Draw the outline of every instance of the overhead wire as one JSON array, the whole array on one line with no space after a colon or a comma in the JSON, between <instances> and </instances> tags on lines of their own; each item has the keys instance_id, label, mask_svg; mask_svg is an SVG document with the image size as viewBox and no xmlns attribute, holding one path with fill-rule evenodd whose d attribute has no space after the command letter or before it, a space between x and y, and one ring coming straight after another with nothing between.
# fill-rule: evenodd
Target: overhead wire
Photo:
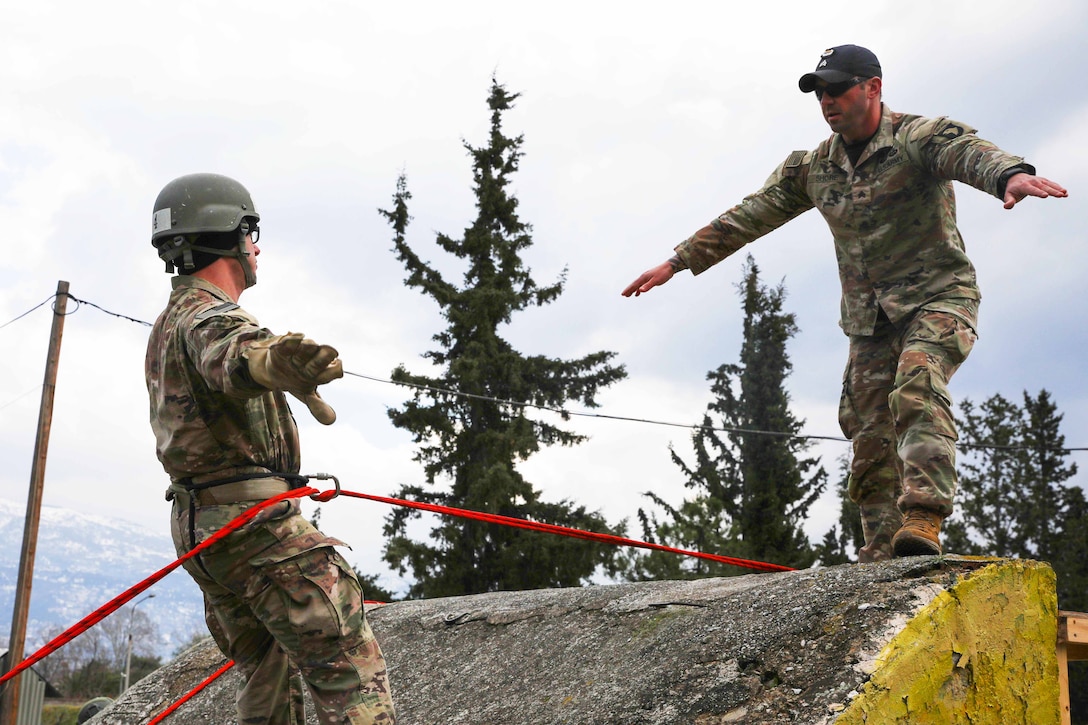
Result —
<instances>
[{"instance_id":1,"label":"overhead wire","mask_svg":"<svg viewBox=\"0 0 1088 725\"><path fill-rule=\"evenodd\" d=\"M56 298L56 294L53 294L42 302L36 305L30 309L5 323L0 326L0 330L23 318Z\"/></svg>"},{"instance_id":2,"label":"overhead wire","mask_svg":"<svg viewBox=\"0 0 1088 725\"><path fill-rule=\"evenodd\" d=\"M345 370L344 374L376 382L396 385L418 389L433 393L471 398L514 407L531 408L557 413L565 418L574 417L583 417L632 422L697 430L804 440L819 440L846 443L852 442L844 437L810 434L801 434L736 427L678 423L651 419L571 410L542 405L523 401L516 401L476 394L467 393L445 388L392 380L366 375ZM1041 450L1036 446L992 445L994 444L956 442L958 446L968 448L1008 450ZM1042 450L1063 452L1086 451L1088 447L1063 447L1059 448L1042 448Z\"/></svg>"},{"instance_id":3,"label":"overhead wire","mask_svg":"<svg viewBox=\"0 0 1088 725\"><path fill-rule=\"evenodd\" d=\"M418 389L433 393L480 400L517 408L529 408L556 413L564 418L579 417L631 422L661 426L744 435L753 435L801 440L825 441L840 443L851 443L849 439L839 436L793 433L737 427L679 423L645 418L573 410L523 401L518 401L419 384L393 380L344 370L345 374L370 381ZM956 441L957 447L985 450L1002 450L1006 451L1025 450L1067 453L1088 451L1088 446L1066 447L1043 447L1024 445L1000 445L984 443L971 443ZM69 293L68 297L77 303L76 307L65 314L74 314L82 303L88 305L109 315L145 326L152 327L152 323L108 310L92 302L80 299ZM54 295L0 327L1 329L41 307L54 298Z\"/></svg>"},{"instance_id":4,"label":"overhead wire","mask_svg":"<svg viewBox=\"0 0 1088 725\"><path fill-rule=\"evenodd\" d=\"M85 304L95 308L107 314L145 326L149 327L153 327L152 323L122 314L110 311L92 302L80 299L69 293L68 296L77 303L77 308L66 314L71 314L79 309L78 305Z\"/></svg>"},{"instance_id":5,"label":"overhead wire","mask_svg":"<svg viewBox=\"0 0 1088 725\"><path fill-rule=\"evenodd\" d=\"M366 375L345 370L344 374L377 382L397 385L419 389L434 393L470 398L515 407L530 408L557 413L565 419L572 417L581 417L633 422L664 426L732 433L758 435L793 439L822 440L841 442L849 442L846 438L822 435L800 434L735 427L680 423L617 415L572 410L522 401L517 401L476 394L460 392L450 389L392 380Z\"/></svg>"},{"instance_id":6,"label":"overhead wire","mask_svg":"<svg viewBox=\"0 0 1088 725\"><path fill-rule=\"evenodd\" d=\"M3 410L29 395L41 389L42 385L37 385L12 399L0 406L0 410Z\"/></svg>"}]
</instances>

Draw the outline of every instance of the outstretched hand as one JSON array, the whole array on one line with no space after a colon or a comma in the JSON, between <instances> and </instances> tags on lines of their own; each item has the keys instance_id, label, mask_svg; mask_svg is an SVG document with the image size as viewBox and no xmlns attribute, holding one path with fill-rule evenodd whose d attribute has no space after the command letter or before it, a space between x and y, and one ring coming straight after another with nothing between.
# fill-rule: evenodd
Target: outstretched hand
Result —
<instances>
[{"instance_id":1,"label":"outstretched hand","mask_svg":"<svg viewBox=\"0 0 1088 725\"><path fill-rule=\"evenodd\" d=\"M1029 196L1044 198L1051 197L1064 198L1068 196L1068 191L1056 183L1045 178L1026 173L1018 173L1008 179L1004 197L1004 209L1011 209L1020 201Z\"/></svg>"},{"instance_id":2,"label":"outstretched hand","mask_svg":"<svg viewBox=\"0 0 1088 725\"><path fill-rule=\"evenodd\" d=\"M321 424L330 425L336 420L335 411L321 397L317 391L317 387L342 377L343 371L337 350L331 346L318 344L299 333L290 333L266 338L250 345L244 354L248 361L249 371L255 382L270 390L287 391L307 405L310 412Z\"/></svg>"},{"instance_id":3,"label":"outstretched hand","mask_svg":"<svg viewBox=\"0 0 1088 725\"><path fill-rule=\"evenodd\" d=\"M654 287L664 284L670 280L676 271L670 261L667 261L645 272L623 290L621 294L626 297L630 297L633 293L636 297L646 292Z\"/></svg>"}]
</instances>

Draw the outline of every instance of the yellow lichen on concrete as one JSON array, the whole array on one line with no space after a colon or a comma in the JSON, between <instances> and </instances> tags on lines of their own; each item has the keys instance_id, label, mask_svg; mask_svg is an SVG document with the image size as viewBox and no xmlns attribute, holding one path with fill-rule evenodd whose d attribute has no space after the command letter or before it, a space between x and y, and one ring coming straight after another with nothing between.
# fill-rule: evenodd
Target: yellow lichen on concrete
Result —
<instances>
[{"instance_id":1,"label":"yellow lichen on concrete","mask_svg":"<svg viewBox=\"0 0 1088 725\"><path fill-rule=\"evenodd\" d=\"M863 691L834 722L839 725L899 723L953 725L1059 724L1058 676L1056 652L1057 608L1054 572L1044 563L1003 559L968 576L930 602L886 645L877 659L877 667Z\"/></svg>"}]
</instances>

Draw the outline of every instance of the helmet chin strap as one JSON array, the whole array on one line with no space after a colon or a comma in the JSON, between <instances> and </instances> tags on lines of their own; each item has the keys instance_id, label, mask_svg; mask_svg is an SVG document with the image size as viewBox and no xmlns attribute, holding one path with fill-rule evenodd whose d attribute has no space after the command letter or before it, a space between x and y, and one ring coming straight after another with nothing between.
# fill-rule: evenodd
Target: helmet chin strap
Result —
<instances>
[{"instance_id":1,"label":"helmet chin strap","mask_svg":"<svg viewBox=\"0 0 1088 725\"><path fill-rule=\"evenodd\" d=\"M244 288L249 288L255 285L257 280L251 255L246 246L246 238L249 230L244 225L239 230L239 240L237 246L230 250L193 244L188 237L179 236L160 247L160 257L166 264L166 273L173 273L176 267L178 272L182 274L190 274L194 266L192 251L198 251L235 259L241 268L244 279Z\"/></svg>"},{"instance_id":2,"label":"helmet chin strap","mask_svg":"<svg viewBox=\"0 0 1088 725\"><path fill-rule=\"evenodd\" d=\"M257 283L254 267L255 261L251 258L251 254L246 247L246 240L247 232L239 230L240 238L236 252L230 256L235 257L243 272L245 289L252 287Z\"/></svg>"}]
</instances>

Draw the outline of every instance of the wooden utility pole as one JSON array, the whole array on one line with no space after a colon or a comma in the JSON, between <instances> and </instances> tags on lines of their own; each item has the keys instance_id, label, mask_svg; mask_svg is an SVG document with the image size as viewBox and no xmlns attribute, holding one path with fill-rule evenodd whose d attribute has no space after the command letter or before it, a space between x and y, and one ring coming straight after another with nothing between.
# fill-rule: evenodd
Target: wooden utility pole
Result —
<instances>
[{"instance_id":1,"label":"wooden utility pole","mask_svg":"<svg viewBox=\"0 0 1088 725\"><path fill-rule=\"evenodd\" d=\"M53 307L54 313L41 400L23 536L23 541L8 650L7 671L13 669L23 658L39 525L46 463L61 342L67 305L69 282L59 281ZM0 723L17 723L21 674L8 682L0 700Z\"/></svg>"}]
</instances>

